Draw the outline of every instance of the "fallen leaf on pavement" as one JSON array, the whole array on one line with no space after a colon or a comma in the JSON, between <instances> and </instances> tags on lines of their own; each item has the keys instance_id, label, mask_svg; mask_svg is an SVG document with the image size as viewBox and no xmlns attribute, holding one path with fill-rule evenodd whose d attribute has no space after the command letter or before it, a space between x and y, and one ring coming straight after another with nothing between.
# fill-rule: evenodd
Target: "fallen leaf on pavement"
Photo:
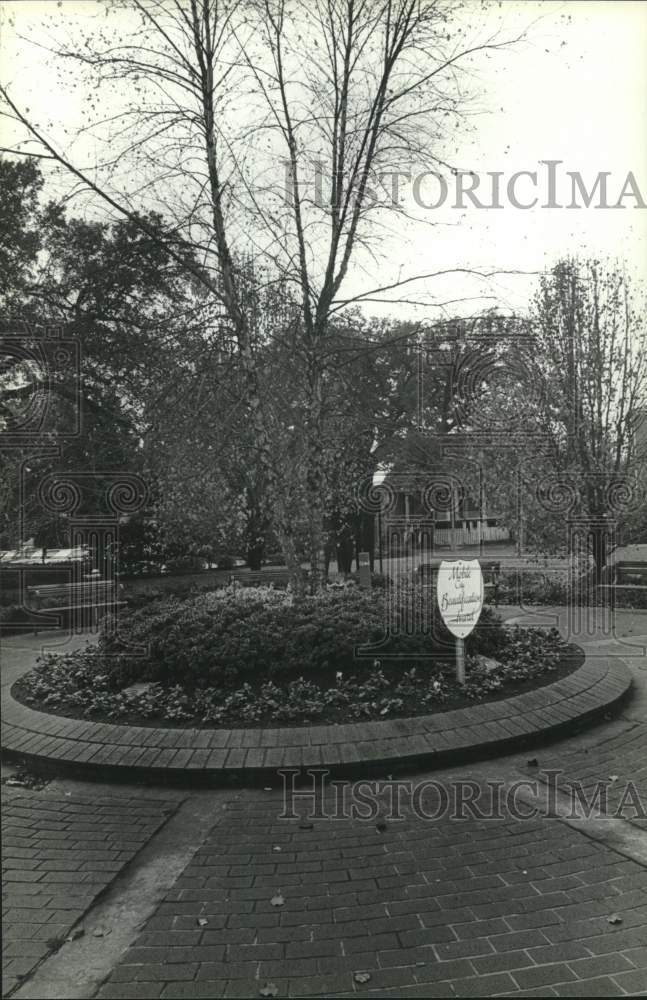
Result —
<instances>
[{"instance_id":1,"label":"fallen leaf on pavement","mask_svg":"<svg viewBox=\"0 0 647 1000\"><path fill-rule=\"evenodd\" d=\"M199 917L197 920L198 925L202 927L208 925L208 919L204 917Z\"/></svg>"},{"instance_id":2,"label":"fallen leaf on pavement","mask_svg":"<svg viewBox=\"0 0 647 1000\"><path fill-rule=\"evenodd\" d=\"M616 913L610 915L607 919L609 924L619 924L623 922L621 917Z\"/></svg>"},{"instance_id":3,"label":"fallen leaf on pavement","mask_svg":"<svg viewBox=\"0 0 647 1000\"><path fill-rule=\"evenodd\" d=\"M13 787L22 787L36 790L40 790L50 783L50 779L45 778L41 776L25 770L18 770L1 782L4 784Z\"/></svg>"},{"instance_id":4,"label":"fallen leaf on pavement","mask_svg":"<svg viewBox=\"0 0 647 1000\"><path fill-rule=\"evenodd\" d=\"M278 988L275 984L271 983L266 983L264 987L259 990L259 995L262 997L276 997L278 994Z\"/></svg>"},{"instance_id":5,"label":"fallen leaf on pavement","mask_svg":"<svg viewBox=\"0 0 647 1000\"><path fill-rule=\"evenodd\" d=\"M284 906L285 900L280 890L276 895L272 897L270 901L272 906Z\"/></svg>"},{"instance_id":6,"label":"fallen leaf on pavement","mask_svg":"<svg viewBox=\"0 0 647 1000\"><path fill-rule=\"evenodd\" d=\"M371 980L371 975L366 972L356 972L354 975L354 979L356 983L365 984Z\"/></svg>"}]
</instances>

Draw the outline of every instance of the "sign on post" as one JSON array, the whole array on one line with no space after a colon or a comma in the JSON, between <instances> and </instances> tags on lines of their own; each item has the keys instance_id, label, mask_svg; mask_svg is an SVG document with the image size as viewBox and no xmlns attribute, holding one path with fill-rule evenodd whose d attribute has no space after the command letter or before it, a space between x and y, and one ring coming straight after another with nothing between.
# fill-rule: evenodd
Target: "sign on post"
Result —
<instances>
[{"instance_id":1,"label":"sign on post","mask_svg":"<svg viewBox=\"0 0 647 1000\"><path fill-rule=\"evenodd\" d=\"M464 638L471 633L477 623L484 603L484 589L482 572L478 560L457 560L455 561L442 561L438 570L437 581L437 600L441 616L448 629L456 638L456 676L460 684L465 684L465 665Z\"/></svg>"}]
</instances>

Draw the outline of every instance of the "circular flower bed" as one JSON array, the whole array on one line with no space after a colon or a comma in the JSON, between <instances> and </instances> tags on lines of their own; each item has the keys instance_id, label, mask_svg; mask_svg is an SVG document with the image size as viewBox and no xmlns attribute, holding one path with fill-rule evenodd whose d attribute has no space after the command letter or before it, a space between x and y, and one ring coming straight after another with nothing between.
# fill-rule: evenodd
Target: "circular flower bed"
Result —
<instances>
[{"instance_id":1,"label":"circular flower bed","mask_svg":"<svg viewBox=\"0 0 647 1000\"><path fill-rule=\"evenodd\" d=\"M166 599L122 615L117 631L107 626L96 645L62 655L47 655L13 687L14 696L29 705L62 715L139 724L199 726L282 725L379 719L422 714L516 693L551 681L575 668L582 661L554 630L505 628L491 609L484 609L478 625L466 642L466 686L457 685L453 657L454 642L441 621L429 590L419 587L399 592L396 602L388 594L356 590L334 591L297 601L284 592L257 588L230 593L223 591L189 600ZM411 623L423 621L423 609L427 614L425 630L411 628Z\"/></svg>"}]
</instances>

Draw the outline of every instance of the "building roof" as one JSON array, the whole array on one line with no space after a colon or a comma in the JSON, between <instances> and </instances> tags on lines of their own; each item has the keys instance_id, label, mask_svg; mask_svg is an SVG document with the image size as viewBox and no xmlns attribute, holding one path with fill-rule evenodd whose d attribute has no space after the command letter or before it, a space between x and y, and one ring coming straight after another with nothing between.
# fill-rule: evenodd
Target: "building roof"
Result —
<instances>
[{"instance_id":1,"label":"building roof","mask_svg":"<svg viewBox=\"0 0 647 1000\"><path fill-rule=\"evenodd\" d=\"M53 549L45 548L45 559L43 559L43 547L24 546L18 549L10 550L0 550L0 562L4 568L13 567L40 565L52 565L82 561L88 554L86 549L81 547Z\"/></svg>"}]
</instances>

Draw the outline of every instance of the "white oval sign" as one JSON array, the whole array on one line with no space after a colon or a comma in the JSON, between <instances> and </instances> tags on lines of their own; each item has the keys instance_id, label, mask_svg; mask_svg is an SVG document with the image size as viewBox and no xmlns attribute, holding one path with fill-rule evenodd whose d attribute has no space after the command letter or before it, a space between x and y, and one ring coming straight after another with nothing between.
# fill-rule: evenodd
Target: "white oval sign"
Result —
<instances>
[{"instance_id":1,"label":"white oval sign","mask_svg":"<svg viewBox=\"0 0 647 1000\"><path fill-rule=\"evenodd\" d=\"M442 618L449 631L457 638L465 638L476 626L483 606L484 596L484 588L482 572L478 560L457 560L455 561L442 561L438 570L437 581L437 601Z\"/></svg>"}]
</instances>

